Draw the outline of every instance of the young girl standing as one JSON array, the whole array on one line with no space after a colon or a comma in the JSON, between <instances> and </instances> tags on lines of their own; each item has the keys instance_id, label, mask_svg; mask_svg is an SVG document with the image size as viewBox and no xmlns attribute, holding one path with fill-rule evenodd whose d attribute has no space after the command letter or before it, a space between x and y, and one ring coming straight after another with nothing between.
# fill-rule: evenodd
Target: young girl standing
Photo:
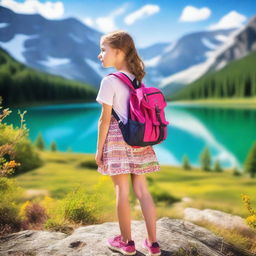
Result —
<instances>
[{"instance_id":1,"label":"young girl standing","mask_svg":"<svg viewBox=\"0 0 256 256\"><path fill-rule=\"evenodd\" d=\"M117 121L112 114L112 107L125 124L128 118L129 98L131 89L115 76L111 75L103 78L100 87L96 100L102 105L102 110L98 124L98 132L97 149L95 159L98 166L98 170L101 174L111 176L116 192L116 207L120 230L120 234L112 238L108 239L108 246L112 249L120 252L126 255L132 255L136 254L135 244L131 235L131 221L129 199L129 177L130 175L134 192L140 203L144 219L145 219L148 236L143 240L143 247L147 249L150 255L155 256L160 254L160 247L157 241L156 234L156 209L151 195L148 190L146 177L143 174L160 170L160 166L153 148L150 146L135 148L129 145L125 142ZM102 36L100 43L101 51L98 57L104 68L113 67L118 71L123 73L132 80L136 79L140 83L145 75L144 68L144 64L138 55L132 37L125 31L119 30Z\"/></svg>"}]
</instances>

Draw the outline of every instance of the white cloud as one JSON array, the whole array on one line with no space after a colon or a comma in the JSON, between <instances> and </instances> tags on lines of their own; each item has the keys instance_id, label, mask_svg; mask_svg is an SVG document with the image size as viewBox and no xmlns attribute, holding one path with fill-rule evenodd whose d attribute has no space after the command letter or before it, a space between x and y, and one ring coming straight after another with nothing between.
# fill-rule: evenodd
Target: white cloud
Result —
<instances>
[{"instance_id":1,"label":"white cloud","mask_svg":"<svg viewBox=\"0 0 256 256\"><path fill-rule=\"evenodd\" d=\"M88 17L87 17L82 20L86 25L87 25L91 27L95 26L94 25L94 22L92 18Z\"/></svg>"},{"instance_id":2,"label":"white cloud","mask_svg":"<svg viewBox=\"0 0 256 256\"><path fill-rule=\"evenodd\" d=\"M30 14L39 14L48 19L56 19L62 17L64 13L64 6L62 2L58 1L59 2L53 2L47 1L44 3L39 2L41 1L35 0L25 0L23 3L17 2L13 0L1 0L1 5L12 10L13 11L17 13Z\"/></svg>"},{"instance_id":3,"label":"white cloud","mask_svg":"<svg viewBox=\"0 0 256 256\"><path fill-rule=\"evenodd\" d=\"M187 6L183 9L180 19L179 17L179 21L186 22L193 22L207 19L211 14L211 10L208 7L198 8L191 6Z\"/></svg>"},{"instance_id":4,"label":"white cloud","mask_svg":"<svg viewBox=\"0 0 256 256\"><path fill-rule=\"evenodd\" d=\"M210 30L225 29L241 27L243 24L243 22L247 20L246 16L243 15L235 11L231 11L220 19L219 22L216 23L209 26L208 29Z\"/></svg>"},{"instance_id":5,"label":"white cloud","mask_svg":"<svg viewBox=\"0 0 256 256\"><path fill-rule=\"evenodd\" d=\"M96 20L91 19L93 18L87 17L82 20L86 25L96 28L102 32L106 33L117 29L117 26L115 20L116 18L124 13L127 7L127 4L124 4L124 5L112 11L109 15L101 17L96 18Z\"/></svg>"},{"instance_id":6,"label":"white cloud","mask_svg":"<svg viewBox=\"0 0 256 256\"><path fill-rule=\"evenodd\" d=\"M153 5L147 4L149 5L145 5L138 10L130 14L125 17L124 22L128 25L129 25L133 24L136 20L145 18L159 12L160 11L160 7L157 5Z\"/></svg>"},{"instance_id":7,"label":"white cloud","mask_svg":"<svg viewBox=\"0 0 256 256\"><path fill-rule=\"evenodd\" d=\"M115 22L115 21L114 17L110 16L105 16L107 17L100 17L96 19L96 23L98 28L99 28L99 30L106 33L117 29Z\"/></svg>"}]
</instances>

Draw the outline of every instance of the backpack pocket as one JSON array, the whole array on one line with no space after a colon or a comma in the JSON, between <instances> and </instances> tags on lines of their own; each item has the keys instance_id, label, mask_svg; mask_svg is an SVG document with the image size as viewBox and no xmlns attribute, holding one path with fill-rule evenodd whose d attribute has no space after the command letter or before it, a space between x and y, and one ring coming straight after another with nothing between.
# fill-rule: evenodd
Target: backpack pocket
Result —
<instances>
[{"instance_id":1,"label":"backpack pocket","mask_svg":"<svg viewBox=\"0 0 256 256\"><path fill-rule=\"evenodd\" d=\"M133 119L128 119L127 124L119 123L119 127L123 135L123 137L127 144L134 146L142 146L143 144L143 140L145 128L145 124L137 121L131 120Z\"/></svg>"}]
</instances>

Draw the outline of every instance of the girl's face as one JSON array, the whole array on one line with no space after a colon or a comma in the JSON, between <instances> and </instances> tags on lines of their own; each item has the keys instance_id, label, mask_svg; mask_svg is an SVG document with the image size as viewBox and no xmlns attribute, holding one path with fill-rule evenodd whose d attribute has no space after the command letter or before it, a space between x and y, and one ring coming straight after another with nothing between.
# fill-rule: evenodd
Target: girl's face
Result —
<instances>
[{"instance_id":1,"label":"girl's face","mask_svg":"<svg viewBox=\"0 0 256 256\"><path fill-rule=\"evenodd\" d=\"M118 54L118 50L113 48L111 48L109 44L103 41L100 45L101 51L99 55L98 56L99 59L102 63L103 67L107 68L110 67L116 67L118 62L120 61L120 54Z\"/></svg>"}]
</instances>

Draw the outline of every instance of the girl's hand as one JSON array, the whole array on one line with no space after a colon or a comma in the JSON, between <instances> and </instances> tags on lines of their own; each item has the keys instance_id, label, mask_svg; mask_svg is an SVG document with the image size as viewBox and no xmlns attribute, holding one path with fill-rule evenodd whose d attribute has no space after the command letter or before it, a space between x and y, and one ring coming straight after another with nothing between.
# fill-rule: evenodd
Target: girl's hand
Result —
<instances>
[{"instance_id":1,"label":"girl's hand","mask_svg":"<svg viewBox=\"0 0 256 256\"><path fill-rule=\"evenodd\" d=\"M95 159L96 163L98 166L103 164L103 158L102 160L103 154L103 150L99 150L101 151L97 150L96 153Z\"/></svg>"}]
</instances>

